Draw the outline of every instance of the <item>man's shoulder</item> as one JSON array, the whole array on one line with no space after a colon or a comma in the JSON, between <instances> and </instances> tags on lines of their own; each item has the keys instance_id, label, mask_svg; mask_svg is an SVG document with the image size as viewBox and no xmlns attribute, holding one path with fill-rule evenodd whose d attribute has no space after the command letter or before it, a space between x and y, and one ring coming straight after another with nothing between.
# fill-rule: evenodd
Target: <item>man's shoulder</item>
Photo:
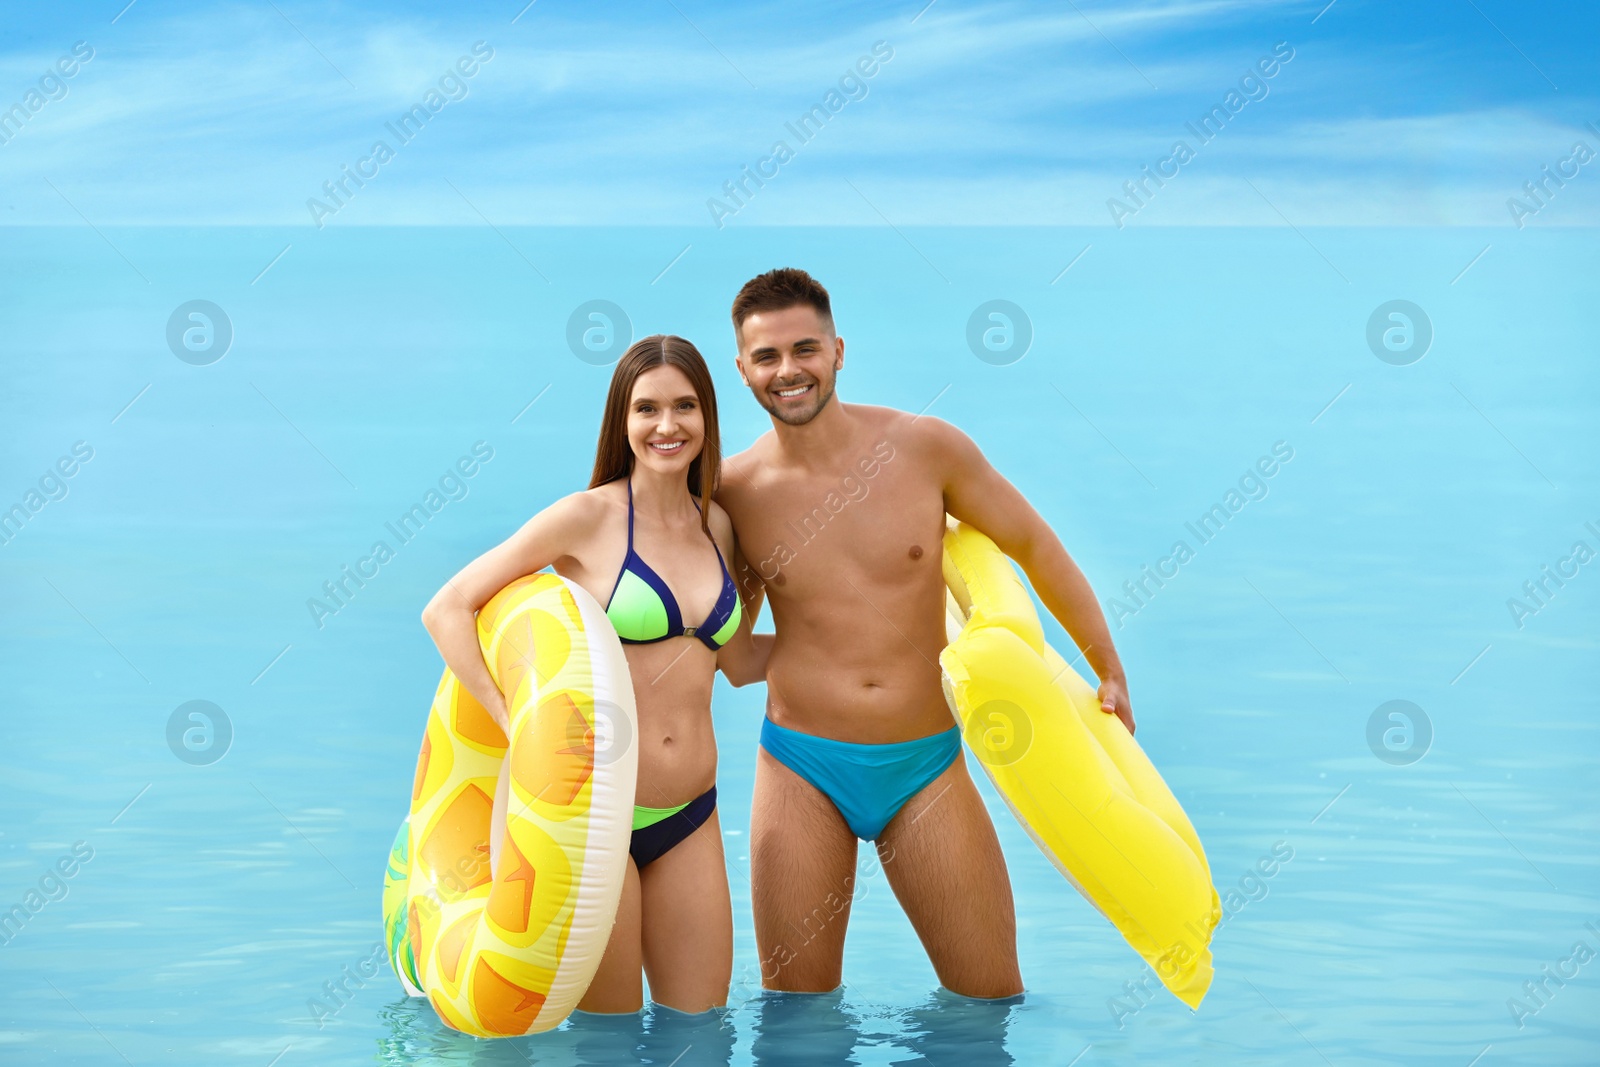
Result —
<instances>
[{"instance_id":1,"label":"man's shoulder","mask_svg":"<svg viewBox=\"0 0 1600 1067\"><path fill-rule=\"evenodd\" d=\"M851 406L853 415L873 433L875 441L880 439L887 440L890 444L942 452L966 439L964 434L952 424L925 412L916 414L892 407L856 404Z\"/></svg>"},{"instance_id":2,"label":"man's shoulder","mask_svg":"<svg viewBox=\"0 0 1600 1067\"><path fill-rule=\"evenodd\" d=\"M752 467L759 464L768 450L775 434L770 430L762 434L745 449L732 455L726 456L722 459L722 467L733 468L747 472Z\"/></svg>"},{"instance_id":3,"label":"man's shoulder","mask_svg":"<svg viewBox=\"0 0 1600 1067\"><path fill-rule=\"evenodd\" d=\"M756 439L751 445L742 451L722 458L717 495L719 500L730 494L736 494L752 487L755 476L764 462L775 434L769 430Z\"/></svg>"}]
</instances>

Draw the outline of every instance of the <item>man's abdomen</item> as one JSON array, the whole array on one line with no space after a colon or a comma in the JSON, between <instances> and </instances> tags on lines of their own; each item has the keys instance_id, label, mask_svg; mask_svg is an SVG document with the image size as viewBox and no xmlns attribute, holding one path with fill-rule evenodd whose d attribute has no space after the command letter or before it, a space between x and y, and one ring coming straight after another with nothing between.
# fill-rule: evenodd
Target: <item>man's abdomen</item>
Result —
<instances>
[{"instance_id":1,"label":"man's abdomen","mask_svg":"<svg viewBox=\"0 0 1600 1067\"><path fill-rule=\"evenodd\" d=\"M850 627L825 635L789 632L781 621L777 627L778 637L768 665L768 715L776 724L806 733L862 744L890 743L923 737L949 728L953 721L943 696L937 663L943 635L925 632L927 627L903 627L905 637L880 617L881 627Z\"/></svg>"}]
</instances>

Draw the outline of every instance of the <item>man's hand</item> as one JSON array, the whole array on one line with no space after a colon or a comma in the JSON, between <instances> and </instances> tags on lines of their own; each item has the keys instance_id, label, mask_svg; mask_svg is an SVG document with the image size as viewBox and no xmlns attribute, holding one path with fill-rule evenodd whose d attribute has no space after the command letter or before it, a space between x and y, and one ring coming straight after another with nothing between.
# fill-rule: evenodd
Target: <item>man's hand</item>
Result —
<instances>
[{"instance_id":1,"label":"man's hand","mask_svg":"<svg viewBox=\"0 0 1600 1067\"><path fill-rule=\"evenodd\" d=\"M923 422L921 432L945 473L944 495L947 514L986 533L1003 553L1019 564L1042 603L1073 639L1096 677L1103 679L1099 692L1102 710L1118 716L1132 736L1134 722L1122 668L1099 601L1084 575L1050 527L1016 487L997 472L967 435L931 416Z\"/></svg>"},{"instance_id":2,"label":"man's hand","mask_svg":"<svg viewBox=\"0 0 1600 1067\"><path fill-rule=\"evenodd\" d=\"M1134 735L1135 725L1125 681L1119 678L1103 681L1099 686L1098 694L1103 712L1117 715L1130 734Z\"/></svg>"}]
</instances>

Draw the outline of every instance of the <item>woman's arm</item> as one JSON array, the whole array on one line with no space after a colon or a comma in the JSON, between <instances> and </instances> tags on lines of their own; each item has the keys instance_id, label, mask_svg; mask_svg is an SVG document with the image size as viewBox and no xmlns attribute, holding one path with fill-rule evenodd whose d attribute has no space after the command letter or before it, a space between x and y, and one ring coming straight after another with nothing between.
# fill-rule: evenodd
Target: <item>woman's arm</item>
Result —
<instances>
[{"instance_id":1,"label":"woman's arm","mask_svg":"<svg viewBox=\"0 0 1600 1067\"><path fill-rule=\"evenodd\" d=\"M542 510L508 539L480 556L447 581L424 608L421 619L451 671L509 735L509 714L504 697L493 678L481 652L476 631L476 613L507 584L520 577L534 573L569 555L598 524L604 504L584 493L575 493Z\"/></svg>"},{"instance_id":2,"label":"woman's arm","mask_svg":"<svg viewBox=\"0 0 1600 1067\"><path fill-rule=\"evenodd\" d=\"M769 633L751 634L742 622L739 632L717 654L717 666L733 686L738 687L765 680L767 664L776 635Z\"/></svg>"}]
</instances>

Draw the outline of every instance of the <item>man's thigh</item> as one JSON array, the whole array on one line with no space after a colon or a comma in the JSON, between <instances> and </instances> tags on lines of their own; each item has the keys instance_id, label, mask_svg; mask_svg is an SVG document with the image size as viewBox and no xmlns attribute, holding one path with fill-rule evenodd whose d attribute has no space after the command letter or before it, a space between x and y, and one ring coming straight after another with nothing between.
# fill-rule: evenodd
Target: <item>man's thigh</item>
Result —
<instances>
[{"instance_id":1,"label":"man's thigh","mask_svg":"<svg viewBox=\"0 0 1600 1067\"><path fill-rule=\"evenodd\" d=\"M889 882L924 946L942 985L954 992L973 997L1007 997L1023 991L1017 964L1014 905L1008 875L993 824L967 769L964 754L898 811L877 842L879 855Z\"/></svg>"},{"instance_id":2,"label":"man's thigh","mask_svg":"<svg viewBox=\"0 0 1600 1067\"><path fill-rule=\"evenodd\" d=\"M857 841L834 806L821 792L763 750L758 748L751 823L751 868L753 909L763 985L769 989L797 992L825 992L840 986L844 942L854 878Z\"/></svg>"}]
</instances>

